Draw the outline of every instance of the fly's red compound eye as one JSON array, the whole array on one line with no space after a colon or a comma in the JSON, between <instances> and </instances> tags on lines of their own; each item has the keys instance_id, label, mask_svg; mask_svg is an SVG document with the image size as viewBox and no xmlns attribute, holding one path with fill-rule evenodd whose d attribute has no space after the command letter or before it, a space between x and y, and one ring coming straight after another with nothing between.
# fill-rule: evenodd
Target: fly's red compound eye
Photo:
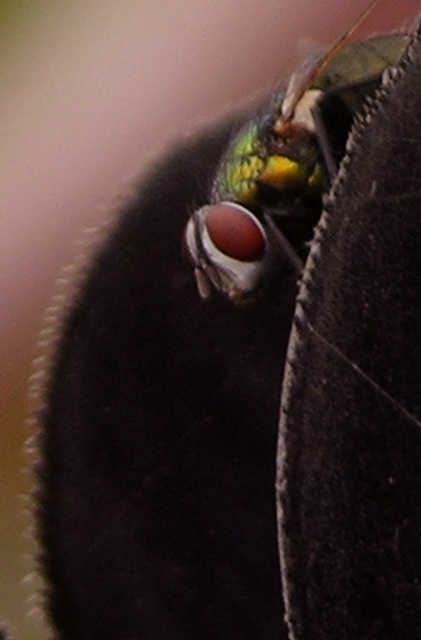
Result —
<instances>
[{"instance_id":1,"label":"fly's red compound eye","mask_svg":"<svg viewBox=\"0 0 421 640\"><path fill-rule=\"evenodd\" d=\"M210 238L217 249L228 256L237 260L247 262L257 261L263 257L266 244L264 232L259 222L252 214L242 207L233 203L223 202L210 207L206 217L206 228Z\"/></svg>"}]
</instances>

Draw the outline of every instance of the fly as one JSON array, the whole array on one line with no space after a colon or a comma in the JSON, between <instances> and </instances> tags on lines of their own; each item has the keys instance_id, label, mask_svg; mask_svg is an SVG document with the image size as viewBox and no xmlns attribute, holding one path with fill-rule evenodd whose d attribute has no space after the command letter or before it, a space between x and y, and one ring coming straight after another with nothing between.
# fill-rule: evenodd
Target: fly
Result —
<instances>
[{"instance_id":1,"label":"fly","mask_svg":"<svg viewBox=\"0 0 421 640\"><path fill-rule=\"evenodd\" d=\"M361 113L368 99L381 86L383 73L399 63L408 45L410 35L394 34L349 44L350 36L380 0L374 0L345 35L340 38L324 56L305 65L292 75L286 89L275 93L233 139L222 159L213 182L209 204L195 211L189 220L186 232L186 243L195 271L199 292L203 298L210 297L213 288L223 293L235 302L243 302L255 294L273 262L274 244L281 239L292 247L296 262L305 259L315 226L321 214L323 196L337 172L339 164L345 154L347 140L355 118ZM269 219L275 220L280 233L274 234L274 225L267 224Z\"/></svg>"}]
</instances>

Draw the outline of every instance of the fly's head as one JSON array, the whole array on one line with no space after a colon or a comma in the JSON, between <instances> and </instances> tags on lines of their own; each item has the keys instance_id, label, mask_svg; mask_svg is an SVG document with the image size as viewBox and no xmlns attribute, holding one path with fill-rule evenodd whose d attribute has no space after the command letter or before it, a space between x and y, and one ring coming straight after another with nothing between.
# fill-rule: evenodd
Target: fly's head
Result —
<instances>
[{"instance_id":1,"label":"fly's head","mask_svg":"<svg viewBox=\"0 0 421 640\"><path fill-rule=\"evenodd\" d=\"M190 218L186 230L185 239L190 258L194 266L198 290L203 299L209 298L213 287L228 296L232 301L239 303L247 301L267 269L270 261L270 241L268 235L260 221L247 209L233 202L220 202L199 208Z\"/></svg>"}]
</instances>

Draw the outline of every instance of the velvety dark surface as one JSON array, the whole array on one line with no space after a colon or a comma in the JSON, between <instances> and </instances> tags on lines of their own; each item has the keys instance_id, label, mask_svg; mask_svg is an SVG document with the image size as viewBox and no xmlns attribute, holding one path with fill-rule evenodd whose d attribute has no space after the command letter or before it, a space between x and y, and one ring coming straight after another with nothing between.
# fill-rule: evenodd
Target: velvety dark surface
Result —
<instances>
[{"instance_id":1,"label":"velvety dark surface","mask_svg":"<svg viewBox=\"0 0 421 640\"><path fill-rule=\"evenodd\" d=\"M295 640L409 640L421 637L421 181L421 48L419 42L413 51L411 63L385 97L381 107L357 138L346 174L334 190L301 287L284 388L279 477L281 532L288 600L288 613Z\"/></svg>"},{"instance_id":2,"label":"velvety dark surface","mask_svg":"<svg viewBox=\"0 0 421 640\"><path fill-rule=\"evenodd\" d=\"M191 266L183 256L183 234L188 216L209 197L209 180L234 124L229 124L175 151L139 188L93 265L66 324L47 397L48 403L43 422L39 526L44 549L44 570L50 584L48 609L62 639L224 640L285 639L276 534L274 482L279 399L285 352L296 293L297 274L286 258L279 261L265 292L253 305L237 307L218 294L205 303L198 296Z\"/></svg>"}]
</instances>

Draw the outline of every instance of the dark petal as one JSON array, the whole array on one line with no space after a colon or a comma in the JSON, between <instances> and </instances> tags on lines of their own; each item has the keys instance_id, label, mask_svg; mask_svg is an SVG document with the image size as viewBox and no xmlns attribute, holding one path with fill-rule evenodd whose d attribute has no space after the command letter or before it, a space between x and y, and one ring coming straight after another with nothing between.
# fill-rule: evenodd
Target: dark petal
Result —
<instances>
[{"instance_id":1,"label":"dark petal","mask_svg":"<svg viewBox=\"0 0 421 640\"><path fill-rule=\"evenodd\" d=\"M349 162L328 203L328 213L322 218L300 291L285 377L279 456L279 508L284 577L287 587L288 615L295 640L414 640L421 635L421 206L421 45L418 41L398 80L391 84L370 123L359 131L353 144Z\"/></svg>"},{"instance_id":2,"label":"dark petal","mask_svg":"<svg viewBox=\"0 0 421 640\"><path fill-rule=\"evenodd\" d=\"M179 148L142 184L94 262L65 323L46 396L47 406L42 419L39 513L39 532L44 549L43 568L49 584L47 606L61 640L133 639L278 640L286 638L278 562L274 493L275 459L280 387L285 353L296 292L297 271L288 256L267 284L266 295L239 309L219 293L204 303L197 292L193 269L181 250L188 217L208 200L211 178L235 124L229 123Z\"/></svg>"}]
</instances>

